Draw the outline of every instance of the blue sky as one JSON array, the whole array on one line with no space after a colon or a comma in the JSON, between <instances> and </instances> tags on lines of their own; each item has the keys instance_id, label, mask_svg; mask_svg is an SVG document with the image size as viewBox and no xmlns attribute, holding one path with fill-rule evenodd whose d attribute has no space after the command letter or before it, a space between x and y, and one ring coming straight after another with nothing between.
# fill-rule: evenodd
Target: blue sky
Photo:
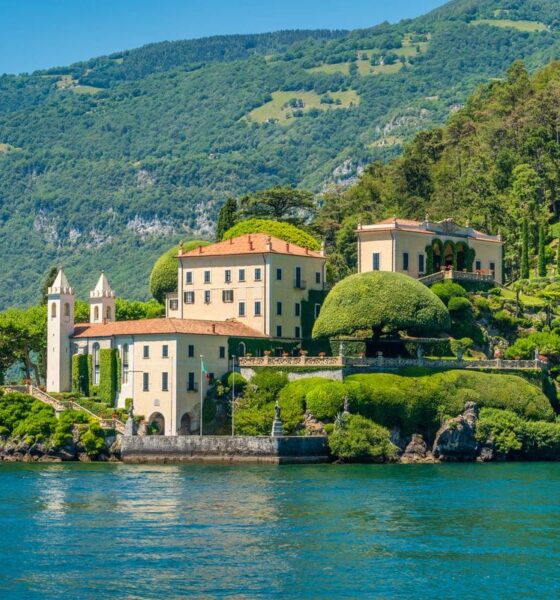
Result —
<instances>
[{"instance_id":1,"label":"blue sky","mask_svg":"<svg viewBox=\"0 0 560 600\"><path fill-rule=\"evenodd\" d=\"M401 19L417 16L445 3L445 0L143 0L0 0L0 73L28 72L53 66L64 66L77 61L158 41L194 38L220 34L265 32L283 29L349 29L372 26L385 20L395 22Z\"/></svg>"}]
</instances>

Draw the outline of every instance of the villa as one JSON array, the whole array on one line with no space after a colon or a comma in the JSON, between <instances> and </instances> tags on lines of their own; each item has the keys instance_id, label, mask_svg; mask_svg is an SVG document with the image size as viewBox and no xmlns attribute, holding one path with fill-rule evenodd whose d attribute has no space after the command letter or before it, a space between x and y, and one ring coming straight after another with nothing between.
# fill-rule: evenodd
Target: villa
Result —
<instances>
[{"instance_id":1,"label":"villa","mask_svg":"<svg viewBox=\"0 0 560 600\"><path fill-rule=\"evenodd\" d=\"M427 218L422 222L405 219L392 218L370 225L359 225L357 229L358 245L358 271L362 273L370 271L390 271L404 273L419 279L429 277L432 281L438 278L486 280L500 284L503 282L502 258L503 252L503 242L500 235L496 236L485 234L470 227L457 225L452 219L434 222Z\"/></svg>"},{"instance_id":2,"label":"villa","mask_svg":"<svg viewBox=\"0 0 560 600\"><path fill-rule=\"evenodd\" d=\"M325 257L323 252L314 251L262 234L251 234L178 254L178 292L167 297L165 318L130 321L116 321L116 297L105 275L101 275L89 298L90 310L89 323L74 323L75 293L62 269L48 291L47 391L68 392L74 390L109 388L117 407L125 408L127 399L133 399L135 410L166 435L197 432L200 424L200 401L210 383L230 370L232 356L242 356L251 349L257 356L266 348L278 353L299 347L310 332L325 295Z\"/></svg>"}]
</instances>

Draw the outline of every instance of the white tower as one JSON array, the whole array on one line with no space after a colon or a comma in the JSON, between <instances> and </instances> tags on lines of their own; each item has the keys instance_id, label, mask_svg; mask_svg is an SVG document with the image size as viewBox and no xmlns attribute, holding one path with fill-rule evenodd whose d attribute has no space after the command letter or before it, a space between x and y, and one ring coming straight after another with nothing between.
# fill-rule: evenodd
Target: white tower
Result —
<instances>
[{"instance_id":1,"label":"white tower","mask_svg":"<svg viewBox=\"0 0 560 600\"><path fill-rule=\"evenodd\" d=\"M47 390L53 392L64 392L71 391L71 338L74 332L74 308L75 300L74 291L71 287L62 269L60 269L54 282L48 290L47 318L48 322L47 335Z\"/></svg>"},{"instance_id":2,"label":"white tower","mask_svg":"<svg viewBox=\"0 0 560 600\"><path fill-rule=\"evenodd\" d=\"M111 288L105 274L102 272L94 290L90 292L90 323L102 323L115 321L115 308L116 302L115 297L115 293Z\"/></svg>"}]
</instances>

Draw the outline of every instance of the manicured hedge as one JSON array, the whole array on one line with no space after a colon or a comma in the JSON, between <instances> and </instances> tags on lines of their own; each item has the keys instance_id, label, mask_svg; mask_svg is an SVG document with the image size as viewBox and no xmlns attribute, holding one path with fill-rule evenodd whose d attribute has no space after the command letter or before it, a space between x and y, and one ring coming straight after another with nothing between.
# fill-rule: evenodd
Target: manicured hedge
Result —
<instances>
[{"instance_id":1,"label":"manicured hedge","mask_svg":"<svg viewBox=\"0 0 560 600\"><path fill-rule=\"evenodd\" d=\"M89 390L90 378L88 370L88 355L84 354L77 354L72 357L72 391L77 394L88 396L89 394Z\"/></svg>"},{"instance_id":2,"label":"manicured hedge","mask_svg":"<svg viewBox=\"0 0 560 600\"><path fill-rule=\"evenodd\" d=\"M421 283L403 274L388 272L372 272L352 275L339 282L328 295L313 329L313 337L357 336L365 338L384 333L392 333L402 330L406 330L412 333L433 335L450 327L449 313L440 299Z\"/></svg>"},{"instance_id":3,"label":"manicured hedge","mask_svg":"<svg viewBox=\"0 0 560 600\"><path fill-rule=\"evenodd\" d=\"M308 233L300 229L289 223L281 222L265 219L250 219L240 222L224 233L223 240L225 240L247 234L256 233L264 233L269 235L294 244L304 248L308 248L316 251L320 250L321 244L318 240Z\"/></svg>"},{"instance_id":4,"label":"manicured hedge","mask_svg":"<svg viewBox=\"0 0 560 600\"><path fill-rule=\"evenodd\" d=\"M383 427L360 415L350 415L339 425L335 426L333 432L329 437L329 446L333 455L345 459L362 459L367 458L379 461L384 461L394 456L397 448L391 443L388 430Z\"/></svg>"},{"instance_id":5,"label":"manicured hedge","mask_svg":"<svg viewBox=\"0 0 560 600\"><path fill-rule=\"evenodd\" d=\"M118 387L118 366L117 361L118 351L115 349L101 349L99 360L100 371L99 394L100 399L109 405L113 405Z\"/></svg>"}]
</instances>

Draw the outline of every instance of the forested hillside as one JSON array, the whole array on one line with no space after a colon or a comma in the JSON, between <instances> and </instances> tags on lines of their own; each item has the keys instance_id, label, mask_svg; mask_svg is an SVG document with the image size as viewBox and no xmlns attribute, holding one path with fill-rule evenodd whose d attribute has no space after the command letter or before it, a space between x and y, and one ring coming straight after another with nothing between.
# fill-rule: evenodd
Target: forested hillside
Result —
<instances>
[{"instance_id":1,"label":"forested hillside","mask_svg":"<svg viewBox=\"0 0 560 600\"><path fill-rule=\"evenodd\" d=\"M0 307L15 303L27 305L38 299L41 278L51 265L62 262L81 294L94 285L97 270L104 267L118 293L130 297L146 297L150 265L158 254L182 237L210 237L218 208L226 198L277 185L291 185L320 192L331 183L349 183L369 162L394 158L418 130L442 123L461 107L478 84L503 77L515 58L523 59L530 70L545 64L560 53L560 31L555 1L550 0L457 0L419 19L350 32L310 31L227 37L156 44L62 68L25 75L0 77L0 256L2 260ZM402 213L423 211L426 201L409 205L405 195ZM462 207L448 204L444 208L463 214ZM411 195L425 198L426 189ZM460 201L472 202L466 194Z\"/></svg>"}]
</instances>

